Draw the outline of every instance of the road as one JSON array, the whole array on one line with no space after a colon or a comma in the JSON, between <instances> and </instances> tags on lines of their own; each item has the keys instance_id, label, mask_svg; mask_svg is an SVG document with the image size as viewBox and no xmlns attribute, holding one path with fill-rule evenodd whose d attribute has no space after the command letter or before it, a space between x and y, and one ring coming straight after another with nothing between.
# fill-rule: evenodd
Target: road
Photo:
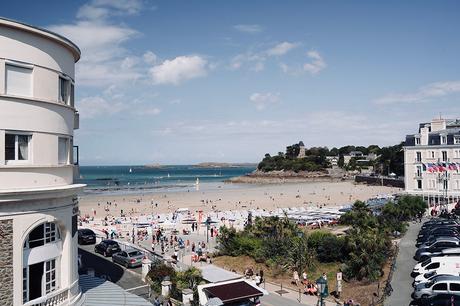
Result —
<instances>
[{"instance_id":1,"label":"road","mask_svg":"<svg viewBox=\"0 0 460 306\"><path fill-rule=\"evenodd\" d=\"M82 266L83 266L81 273L85 273L89 269L93 269L97 277L105 277L112 282L115 283L124 289L130 289L146 285L141 279L141 267L131 269L127 269L119 265L112 262L111 257L105 257L99 254L94 253L94 245L79 245L78 253L81 255ZM147 292L147 288L143 288L131 291L132 293L146 298Z\"/></svg>"},{"instance_id":2,"label":"road","mask_svg":"<svg viewBox=\"0 0 460 306\"><path fill-rule=\"evenodd\" d=\"M404 306L415 305L411 299L411 295L413 291L412 283L413 279L410 274L411 274L413 268L417 262L413 258L416 251L415 243L422 224L423 223L411 223L407 232L402 239L399 245L399 252L396 261L396 270L395 270L392 278L391 285L394 291L392 292L391 296L387 297L384 304L386 306Z\"/></svg>"}]
</instances>

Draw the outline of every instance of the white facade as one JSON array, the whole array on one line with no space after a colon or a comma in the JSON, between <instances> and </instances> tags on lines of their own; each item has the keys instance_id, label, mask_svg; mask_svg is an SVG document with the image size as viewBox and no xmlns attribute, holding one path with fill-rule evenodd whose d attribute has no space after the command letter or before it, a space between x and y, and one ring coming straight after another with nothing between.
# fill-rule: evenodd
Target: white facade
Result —
<instances>
[{"instance_id":1,"label":"white facade","mask_svg":"<svg viewBox=\"0 0 460 306\"><path fill-rule=\"evenodd\" d=\"M431 204L440 203L447 197L449 203L460 199L460 154L460 120L434 119L429 123L424 123L420 124L418 133L406 136L406 144L404 148L405 182L405 191L408 193L424 196Z\"/></svg>"},{"instance_id":2,"label":"white facade","mask_svg":"<svg viewBox=\"0 0 460 306\"><path fill-rule=\"evenodd\" d=\"M81 55L78 47L68 40L56 34L24 24L0 18L0 232L2 244L0 256L11 258L11 262L0 262L0 277L10 276L11 280L0 282L0 294L3 305L73 305L79 297L77 258L77 222L78 206L77 193L84 187L73 183L77 167L74 163L78 157L73 155L73 132L78 126L78 114L74 106L74 68Z\"/></svg>"}]
</instances>

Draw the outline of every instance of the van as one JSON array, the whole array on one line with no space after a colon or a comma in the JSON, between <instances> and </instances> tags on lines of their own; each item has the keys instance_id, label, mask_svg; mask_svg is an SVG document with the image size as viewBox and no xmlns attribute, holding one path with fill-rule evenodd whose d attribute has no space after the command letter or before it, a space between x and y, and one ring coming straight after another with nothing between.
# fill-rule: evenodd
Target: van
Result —
<instances>
[{"instance_id":1,"label":"van","mask_svg":"<svg viewBox=\"0 0 460 306\"><path fill-rule=\"evenodd\" d=\"M460 269L460 256L450 256L446 257L433 257L428 259L421 263L416 264L412 272L412 277L417 275L426 273L430 271L442 268L446 270L451 269Z\"/></svg>"},{"instance_id":2,"label":"van","mask_svg":"<svg viewBox=\"0 0 460 306\"><path fill-rule=\"evenodd\" d=\"M426 299L437 295L444 294L460 295L460 276L443 276L435 279L435 280L425 283L421 283L416 286L412 296L415 299Z\"/></svg>"},{"instance_id":3,"label":"van","mask_svg":"<svg viewBox=\"0 0 460 306\"><path fill-rule=\"evenodd\" d=\"M420 262L424 261L429 258L432 257L455 256L460 256L460 248L456 242L451 242L447 241L445 242L440 242L436 245L431 247L422 249L418 249L414 257L414 259Z\"/></svg>"}]
</instances>

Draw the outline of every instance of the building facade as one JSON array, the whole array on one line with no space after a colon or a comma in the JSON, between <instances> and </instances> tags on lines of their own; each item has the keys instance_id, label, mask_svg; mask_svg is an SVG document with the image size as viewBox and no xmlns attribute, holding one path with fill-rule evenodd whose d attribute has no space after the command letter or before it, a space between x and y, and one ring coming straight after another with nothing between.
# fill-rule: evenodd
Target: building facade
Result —
<instances>
[{"instance_id":1,"label":"building facade","mask_svg":"<svg viewBox=\"0 0 460 306\"><path fill-rule=\"evenodd\" d=\"M406 136L404 151L405 183L405 191L410 194L414 194L423 196L428 200L430 204L441 204L446 202L451 203L460 200L460 119L451 120L439 118L427 123L420 123L418 133Z\"/></svg>"},{"instance_id":2,"label":"building facade","mask_svg":"<svg viewBox=\"0 0 460 306\"><path fill-rule=\"evenodd\" d=\"M79 117L74 105L74 83L75 63L80 59L80 51L77 46L65 38L45 30L6 19L0 19L0 242L0 305L73 305L79 299L80 293L78 282L77 251L77 237L78 193L84 186L73 183L78 167L75 163L79 157L74 153L73 136L74 130L78 128Z\"/></svg>"}]
</instances>

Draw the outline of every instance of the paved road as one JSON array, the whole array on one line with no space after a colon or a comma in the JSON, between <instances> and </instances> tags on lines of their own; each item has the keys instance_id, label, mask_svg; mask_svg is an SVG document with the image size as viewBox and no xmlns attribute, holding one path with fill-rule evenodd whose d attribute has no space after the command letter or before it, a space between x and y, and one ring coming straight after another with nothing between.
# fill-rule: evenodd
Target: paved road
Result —
<instances>
[{"instance_id":1,"label":"paved road","mask_svg":"<svg viewBox=\"0 0 460 306\"><path fill-rule=\"evenodd\" d=\"M95 275L99 277L105 275L109 280L125 289L129 289L140 286L145 285L141 279L141 268L127 269L119 265L112 262L111 257L105 257L99 254L94 253L94 245L79 245L79 249L78 252L81 257L83 269L82 268L84 274L87 269L94 269Z\"/></svg>"},{"instance_id":2,"label":"paved road","mask_svg":"<svg viewBox=\"0 0 460 306\"><path fill-rule=\"evenodd\" d=\"M396 269L394 272L391 283L393 290L392 294L385 301L384 306L405 306L414 305L412 301L411 296L413 289L412 285L413 279L410 275L414 266L417 262L413 259L416 249L415 244L418 233L421 227L422 223L411 223L406 234L402 239L399 245L399 252L396 261Z\"/></svg>"}]
</instances>

